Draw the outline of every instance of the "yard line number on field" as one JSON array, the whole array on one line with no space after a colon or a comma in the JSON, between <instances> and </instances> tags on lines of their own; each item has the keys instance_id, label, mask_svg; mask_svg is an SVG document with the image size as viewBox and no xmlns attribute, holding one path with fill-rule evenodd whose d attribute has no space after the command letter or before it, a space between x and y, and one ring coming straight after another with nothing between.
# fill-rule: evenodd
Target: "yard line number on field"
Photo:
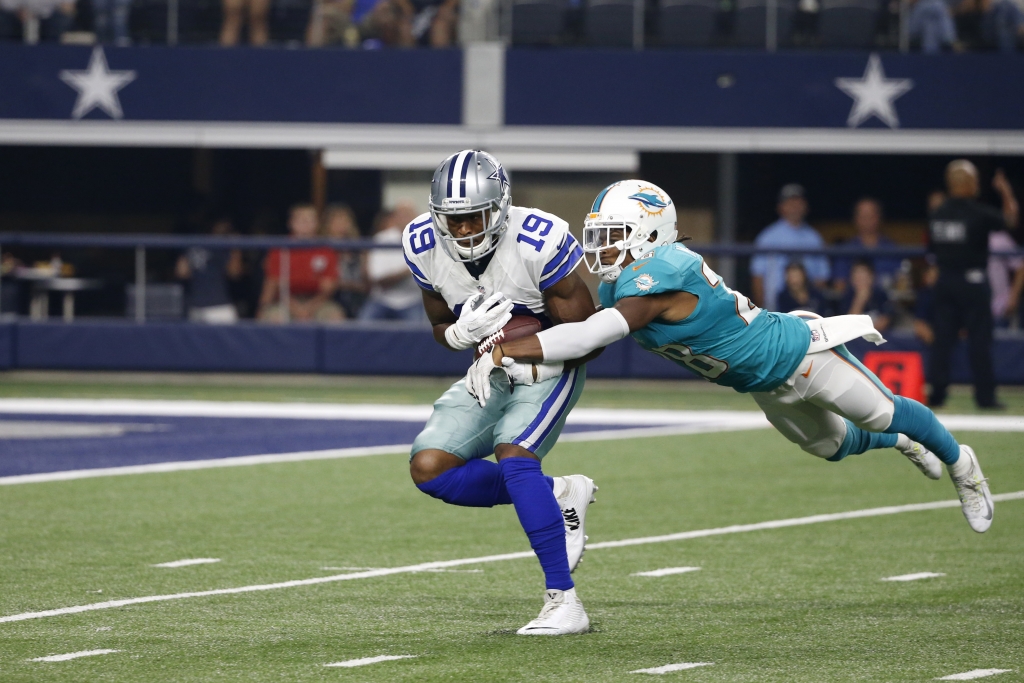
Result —
<instances>
[{"instance_id":1,"label":"yard line number on field","mask_svg":"<svg viewBox=\"0 0 1024 683\"><path fill-rule=\"evenodd\" d=\"M35 612L28 612L0 617L0 623L12 622L113 608L136 604L271 590L408 573L415 573L452 567L535 557L532 550L497 555L432 562L315 578L221 589L115 600ZM685 540L721 535L808 525L819 523L897 514L901 513L959 507L959 499L893 506L778 520L662 535L595 543L587 547L592 550ZM993 495L994 502L1024 499L1024 491Z\"/></svg>"}]
</instances>

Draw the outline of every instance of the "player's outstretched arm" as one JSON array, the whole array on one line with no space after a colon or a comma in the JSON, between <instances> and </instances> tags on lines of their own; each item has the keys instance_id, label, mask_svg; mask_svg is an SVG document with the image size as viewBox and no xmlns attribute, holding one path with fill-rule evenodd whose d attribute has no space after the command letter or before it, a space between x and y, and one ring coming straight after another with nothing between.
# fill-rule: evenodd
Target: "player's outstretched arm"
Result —
<instances>
[{"instance_id":1,"label":"player's outstretched arm","mask_svg":"<svg viewBox=\"0 0 1024 683\"><path fill-rule=\"evenodd\" d=\"M556 325L586 321L596 310L592 297L588 288L577 272L573 272L544 291L545 302L548 314ZM566 367L575 367L595 358L603 351L603 346L592 350L582 357L571 359L566 363Z\"/></svg>"},{"instance_id":2,"label":"player's outstretched arm","mask_svg":"<svg viewBox=\"0 0 1024 683\"><path fill-rule=\"evenodd\" d=\"M584 321L559 325L536 335L500 344L492 355L499 366L503 357L510 357L521 362L551 362L582 357L644 327L658 317L671 321L686 319L695 307L698 298L686 292L671 292L640 297L626 297L618 301L614 309L607 309L597 312Z\"/></svg>"}]
</instances>

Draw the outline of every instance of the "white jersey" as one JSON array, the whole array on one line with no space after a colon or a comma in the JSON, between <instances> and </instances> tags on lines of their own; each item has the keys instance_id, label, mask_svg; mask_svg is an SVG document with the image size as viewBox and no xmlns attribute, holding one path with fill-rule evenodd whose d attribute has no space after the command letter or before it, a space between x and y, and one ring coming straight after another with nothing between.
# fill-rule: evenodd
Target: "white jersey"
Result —
<instances>
[{"instance_id":1,"label":"white jersey","mask_svg":"<svg viewBox=\"0 0 1024 683\"><path fill-rule=\"evenodd\" d=\"M547 316L543 292L571 273L582 261L583 251L569 230L568 223L554 215L537 209L512 206L510 210L506 232L502 235L488 265L478 279L471 276L464 264L451 258L439 242L429 213L422 214L405 227L402 240L405 258L415 281L422 289L439 293L454 313L459 316L463 302L480 292L489 295L494 292L501 292L515 304L513 315L528 315L539 318L546 327L551 323Z\"/></svg>"}]
</instances>

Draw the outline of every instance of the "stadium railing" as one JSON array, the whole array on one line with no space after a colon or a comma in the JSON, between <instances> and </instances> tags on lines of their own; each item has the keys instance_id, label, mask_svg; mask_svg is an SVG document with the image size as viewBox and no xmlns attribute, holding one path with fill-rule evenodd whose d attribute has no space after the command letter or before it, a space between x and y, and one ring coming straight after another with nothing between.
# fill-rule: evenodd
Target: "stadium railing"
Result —
<instances>
[{"instance_id":1,"label":"stadium railing","mask_svg":"<svg viewBox=\"0 0 1024 683\"><path fill-rule=\"evenodd\" d=\"M0 233L0 254L12 247L89 248L132 249L135 254L135 285L139 304L135 308L136 322L146 322L145 293L147 278L147 251L156 249L182 251L190 248L259 250L280 249L285 257L282 261L281 298L285 302L289 297L288 250L295 249L326 247L341 251L358 251L380 249L399 249L401 245L376 243L370 240L296 239L284 236L208 236L153 234L80 234L58 233ZM762 249L753 244L721 243L689 244L688 247L703 255L730 259L760 255L777 255L788 256L821 255L829 257L864 258L890 257L911 259L925 257L926 248L909 246L887 247L870 250L857 247L835 246L818 249ZM1013 251L993 253L1000 255L1024 257L1024 248Z\"/></svg>"}]
</instances>

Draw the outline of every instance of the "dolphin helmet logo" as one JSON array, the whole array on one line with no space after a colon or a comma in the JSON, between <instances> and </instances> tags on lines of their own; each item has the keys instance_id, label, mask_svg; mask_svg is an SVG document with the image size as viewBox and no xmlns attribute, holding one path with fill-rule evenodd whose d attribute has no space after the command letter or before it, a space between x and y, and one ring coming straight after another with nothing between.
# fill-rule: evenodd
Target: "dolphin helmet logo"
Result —
<instances>
[{"instance_id":1,"label":"dolphin helmet logo","mask_svg":"<svg viewBox=\"0 0 1024 683\"><path fill-rule=\"evenodd\" d=\"M642 188L636 193L629 196L628 199L635 200L639 203L641 209L649 216L656 216L661 214L668 206L669 202L664 198L653 188Z\"/></svg>"}]
</instances>

